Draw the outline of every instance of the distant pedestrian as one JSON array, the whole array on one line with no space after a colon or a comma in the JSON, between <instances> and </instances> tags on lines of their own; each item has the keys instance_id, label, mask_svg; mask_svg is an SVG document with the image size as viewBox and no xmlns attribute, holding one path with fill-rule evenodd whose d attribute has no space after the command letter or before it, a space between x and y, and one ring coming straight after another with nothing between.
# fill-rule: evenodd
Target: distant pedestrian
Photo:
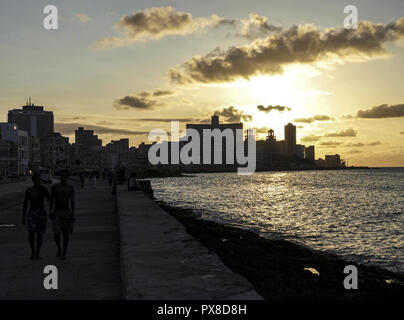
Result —
<instances>
[{"instance_id":1,"label":"distant pedestrian","mask_svg":"<svg viewBox=\"0 0 404 320\"><path fill-rule=\"evenodd\" d=\"M97 186L98 179L95 173L92 178L93 187L96 188Z\"/></svg>"},{"instance_id":2,"label":"distant pedestrian","mask_svg":"<svg viewBox=\"0 0 404 320\"><path fill-rule=\"evenodd\" d=\"M135 173L131 173L131 175L129 179L128 180L128 189L129 191L133 191L138 189L138 183L136 178L136 174Z\"/></svg>"},{"instance_id":3,"label":"distant pedestrian","mask_svg":"<svg viewBox=\"0 0 404 320\"><path fill-rule=\"evenodd\" d=\"M111 193L112 195L116 195L117 179L116 175L114 173L112 180L113 180L112 184L113 182L113 187Z\"/></svg>"},{"instance_id":4,"label":"distant pedestrian","mask_svg":"<svg viewBox=\"0 0 404 320\"><path fill-rule=\"evenodd\" d=\"M69 236L73 231L73 224L75 220L75 192L73 187L67 183L68 177L68 171L63 171L60 178L60 182L52 186L50 208L51 212L50 217L53 222L54 239L57 246L57 252L56 256L65 259L69 241ZM63 234L63 251L61 245L61 234Z\"/></svg>"},{"instance_id":5,"label":"distant pedestrian","mask_svg":"<svg viewBox=\"0 0 404 320\"><path fill-rule=\"evenodd\" d=\"M24 225L28 222L27 228L28 226L29 241L31 249L31 254L30 259L40 259L39 255L43 240L43 234L45 233L46 229L47 218L44 203L45 200L49 201L50 197L47 188L41 185L41 176L37 174L32 175L33 186L27 189L25 193L23 209L23 215L22 222Z\"/></svg>"}]
</instances>

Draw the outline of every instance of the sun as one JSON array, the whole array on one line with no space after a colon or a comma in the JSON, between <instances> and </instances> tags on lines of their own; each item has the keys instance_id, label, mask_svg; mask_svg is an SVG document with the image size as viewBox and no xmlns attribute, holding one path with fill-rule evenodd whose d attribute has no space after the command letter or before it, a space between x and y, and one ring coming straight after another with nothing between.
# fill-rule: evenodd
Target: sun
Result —
<instances>
[{"instance_id":1,"label":"sun","mask_svg":"<svg viewBox=\"0 0 404 320\"><path fill-rule=\"evenodd\" d=\"M273 128L278 136L283 136L283 126L295 118L299 111L303 108L301 101L297 100L297 95L300 90L296 85L296 79L291 77L291 75L277 75L273 76L254 76L244 83L248 88L249 100L251 101L251 105L242 108L245 113L253 116L253 121L247 125L253 128ZM274 106L278 105L288 107L289 109L282 112L274 110L268 113L257 110L257 105L261 105L266 106L270 105ZM260 138L264 138L266 134L262 133L258 135Z\"/></svg>"},{"instance_id":2,"label":"sun","mask_svg":"<svg viewBox=\"0 0 404 320\"><path fill-rule=\"evenodd\" d=\"M310 78L319 74L311 68L296 66L285 70L283 74L275 75L260 75L252 77L248 80L243 81L243 86L248 87L249 94L249 98L252 104L247 108L242 108L245 112L253 116L253 120L249 125L253 127L261 128L266 127L274 129L276 134L282 138L285 125L289 122L293 122L293 120L306 114L307 106L313 106L316 102L316 97L322 93L310 86ZM274 110L268 113L260 111L256 108L257 104L266 106L270 105L274 106L278 105L291 108L283 112Z\"/></svg>"},{"instance_id":3,"label":"sun","mask_svg":"<svg viewBox=\"0 0 404 320\"><path fill-rule=\"evenodd\" d=\"M279 75L280 76L257 76L250 79L249 84L250 89L252 97L256 100L262 101L261 104L273 104L286 105L287 103L291 103L291 95L294 91L293 82L288 77Z\"/></svg>"}]
</instances>

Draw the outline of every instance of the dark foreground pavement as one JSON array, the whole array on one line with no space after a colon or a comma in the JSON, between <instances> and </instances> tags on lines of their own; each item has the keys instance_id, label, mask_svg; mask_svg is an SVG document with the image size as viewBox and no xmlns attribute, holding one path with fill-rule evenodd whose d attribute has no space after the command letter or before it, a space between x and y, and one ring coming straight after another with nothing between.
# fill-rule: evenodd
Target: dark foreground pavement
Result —
<instances>
[{"instance_id":1,"label":"dark foreground pavement","mask_svg":"<svg viewBox=\"0 0 404 320\"><path fill-rule=\"evenodd\" d=\"M100 186L95 189L89 186L82 189L75 184L76 194L76 220L66 260L56 258L56 248L53 238L51 224L48 220L47 230L41 252L42 260L29 260L30 251L28 241L26 226L21 225L22 203L22 195L16 195L6 201L0 201L0 299L121 299L121 287L119 253L119 241L117 221L115 210L115 198L110 193L109 187ZM46 276L43 272L45 265L55 265L58 270L58 290L45 290L43 283Z\"/></svg>"}]
</instances>

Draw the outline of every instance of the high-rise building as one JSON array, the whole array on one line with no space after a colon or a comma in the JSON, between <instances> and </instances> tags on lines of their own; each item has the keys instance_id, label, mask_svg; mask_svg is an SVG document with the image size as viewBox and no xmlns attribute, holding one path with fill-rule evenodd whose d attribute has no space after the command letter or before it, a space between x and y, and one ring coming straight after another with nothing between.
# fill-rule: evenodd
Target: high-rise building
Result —
<instances>
[{"instance_id":1,"label":"high-rise building","mask_svg":"<svg viewBox=\"0 0 404 320\"><path fill-rule=\"evenodd\" d=\"M14 109L8 111L8 123L12 123L17 124L19 129L22 130L27 131L29 136L41 138L49 136L53 133L54 129L54 117L52 111L44 111L44 106L36 106L29 101L27 104L20 109Z\"/></svg>"},{"instance_id":2,"label":"high-rise building","mask_svg":"<svg viewBox=\"0 0 404 320\"><path fill-rule=\"evenodd\" d=\"M290 123L289 123L284 127L285 141L285 153L289 155L296 154L296 126Z\"/></svg>"},{"instance_id":3,"label":"high-rise building","mask_svg":"<svg viewBox=\"0 0 404 320\"><path fill-rule=\"evenodd\" d=\"M298 158L303 159L304 159L305 155L305 146L303 145L297 144L295 148L295 153Z\"/></svg>"},{"instance_id":4,"label":"high-rise building","mask_svg":"<svg viewBox=\"0 0 404 320\"><path fill-rule=\"evenodd\" d=\"M308 161L314 162L315 158L315 146L309 146L305 148L305 159L310 160Z\"/></svg>"},{"instance_id":5,"label":"high-rise building","mask_svg":"<svg viewBox=\"0 0 404 320\"><path fill-rule=\"evenodd\" d=\"M211 124L186 124L187 133L187 137L190 137L188 129L196 130L199 134L200 139L200 154L199 152L200 160L200 164L204 163L204 159L211 158L211 164L214 164L214 139L210 137L211 152L210 156L203 154L204 145L209 144L209 140L205 142L204 131L205 129L210 130L218 129L224 135L221 142L222 158L222 162L219 164L225 164L226 162L227 149L230 144L233 144L233 156L236 160L235 154L236 155L237 133L236 135L237 130L243 130L243 123L229 123L223 124L219 122L219 116L215 115L211 117ZM231 140L227 141L224 133L229 131L226 130L232 130L232 135Z\"/></svg>"}]
</instances>

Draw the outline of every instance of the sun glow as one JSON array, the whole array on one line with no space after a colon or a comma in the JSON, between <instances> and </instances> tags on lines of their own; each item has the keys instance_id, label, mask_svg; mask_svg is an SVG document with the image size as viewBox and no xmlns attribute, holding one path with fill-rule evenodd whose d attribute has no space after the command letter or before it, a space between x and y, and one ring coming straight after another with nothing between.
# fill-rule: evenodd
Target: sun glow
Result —
<instances>
[{"instance_id":1,"label":"sun glow","mask_svg":"<svg viewBox=\"0 0 404 320\"><path fill-rule=\"evenodd\" d=\"M327 93L310 87L310 83L309 78L319 75L318 71L309 67L294 66L287 69L282 75L264 76L256 76L246 80L240 81L236 84L240 87L248 87L250 92L250 99L252 104L246 107L240 107L244 112L253 116L253 120L249 125L250 127L261 128L265 127L274 129L279 138L283 138L284 125L291 122L295 119L306 115L306 106L316 104L316 97ZM287 107L292 109L281 112L276 110L266 113L258 110L256 105L271 106L279 105ZM265 135L263 133L257 136L263 138Z\"/></svg>"}]
</instances>

